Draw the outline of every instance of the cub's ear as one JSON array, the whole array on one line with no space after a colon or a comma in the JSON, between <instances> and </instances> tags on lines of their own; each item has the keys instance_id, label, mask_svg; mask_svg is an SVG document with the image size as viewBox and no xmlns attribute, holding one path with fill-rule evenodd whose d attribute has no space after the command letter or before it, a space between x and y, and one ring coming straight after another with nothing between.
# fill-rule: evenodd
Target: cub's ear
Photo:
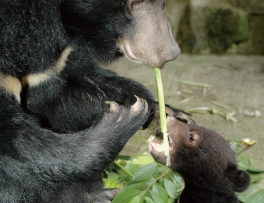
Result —
<instances>
[{"instance_id":1,"label":"cub's ear","mask_svg":"<svg viewBox=\"0 0 264 203\"><path fill-rule=\"evenodd\" d=\"M227 169L226 172L226 174L228 178L231 182L233 186L233 190L237 192L241 192L247 189L250 184L250 178L249 174L244 171L237 169L237 166L233 164L230 164Z\"/></svg>"},{"instance_id":2,"label":"cub's ear","mask_svg":"<svg viewBox=\"0 0 264 203\"><path fill-rule=\"evenodd\" d=\"M244 171L240 170L237 170L236 174L236 178L232 181L233 183L233 190L237 192L241 192L247 189L250 184L250 178L249 174Z\"/></svg>"}]
</instances>

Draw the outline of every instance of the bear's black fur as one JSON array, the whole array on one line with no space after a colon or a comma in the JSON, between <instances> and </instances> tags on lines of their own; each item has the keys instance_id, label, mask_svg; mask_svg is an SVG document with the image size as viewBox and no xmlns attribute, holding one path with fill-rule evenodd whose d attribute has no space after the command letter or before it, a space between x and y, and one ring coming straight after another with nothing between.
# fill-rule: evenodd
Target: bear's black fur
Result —
<instances>
[{"instance_id":1,"label":"bear's black fur","mask_svg":"<svg viewBox=\"0 0 264 203\"><path fill-rule=\"evenodd\" d=\"M123 55L135 61L151 66L162 67L167 61L175 59L180 52L176 42L172 39L170 27L165 17L165 0L15 0L2 0L0 8L0 142L0 198L2 202L75 202L108 202L111 197L107 191L103 191L100 174L109 163L115 158L131 135L150 118L156 108L156 103L152 95L145 87L134 81L120 77L112 72L98 67L99 63L109 63ZM109 103L111 108L109 113Z\"/></svg>"},{"instance_id":2,"label":"bear's black fur","mask_svg":"<svg viewBox=\"0 0 264 203\"><path fill-rule=\"evenodd\" d=\"M176 119L177 118L171 115L167 117L168 123L168 129L170 144L170 150L171 168L182 176L185 183L185 187L179 199L174 202L185 203L237 203L239 202L235 195L234 191L240 192L245 190L250 185L250 178L247 173L238 169L236 164L235 155L227 141L219 134L213 131L197 125L192 122L185 123ZM157 139L149 143L151 153L155 160L162 164L166 164L166 158L163 152L156 151L160 143Z\"/></svg>"}]
</instances>

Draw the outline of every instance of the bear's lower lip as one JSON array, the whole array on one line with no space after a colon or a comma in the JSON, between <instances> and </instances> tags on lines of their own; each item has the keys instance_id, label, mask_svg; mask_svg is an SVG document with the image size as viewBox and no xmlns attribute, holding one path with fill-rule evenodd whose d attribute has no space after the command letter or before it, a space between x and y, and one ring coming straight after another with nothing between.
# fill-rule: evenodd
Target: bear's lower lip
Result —
<instances>
[{"instance_id":1,"label":"bear's lower lip","mask_svg":"<svg viewBox=\"0 0 264 203\"><path fill-rule=\"evenodd\" d=\"M137 58L134 54L128 42L125 42L123 48L124 46L124 50L126 54L129 58L133 60L137 60Z\"/></svg>"}]
</instances>

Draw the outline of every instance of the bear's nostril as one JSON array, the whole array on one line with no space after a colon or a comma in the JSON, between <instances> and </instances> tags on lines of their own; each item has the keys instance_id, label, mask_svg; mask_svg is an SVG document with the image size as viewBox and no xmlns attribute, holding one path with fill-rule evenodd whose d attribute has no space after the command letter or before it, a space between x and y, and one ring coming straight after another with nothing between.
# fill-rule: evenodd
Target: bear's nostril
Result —
<instances>
[{"instance_id":1,"label":"bear's nostril","mask_svg":"<svg viewBox=\"0 0 264 203\"><path fill-rule=\"evenodd\" d=\"M167 51L163 51L162 54L163 59L167 62L170 61L174 60L175 59L180 55L181 51L179 47L177 46L178 47L173 47L173 48Z\"/></svg>"}]
</instances>

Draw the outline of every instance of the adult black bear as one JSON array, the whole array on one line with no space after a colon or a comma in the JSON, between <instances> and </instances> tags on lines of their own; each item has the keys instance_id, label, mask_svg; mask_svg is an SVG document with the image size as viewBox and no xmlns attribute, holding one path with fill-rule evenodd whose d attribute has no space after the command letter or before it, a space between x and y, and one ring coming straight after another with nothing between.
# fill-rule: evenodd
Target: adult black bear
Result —
<instances>
[{"instance_id":1,"label":"adult black bear","mask_svg":"<svg viewBox=\"0 0 264 203\"><path fill-rule=\"evenodd\" d=\"M185 187L179 199L174 201L181 203L237 203L239 202L235 195L234 191L240 192L245 190L250 185L250 178L247 173L238 169L237 166L234 153L225 139L216 132L194 124L191 120L187 123L177 120L175 116L169 115L167 119L168 121L168 128L170 147L171 168L182 176L185 183ZM165 164L166 160L164 153L157 150L160 143L157 139L149 143L149 148L154 159L160 163Z\"/></svg>"},{"instance_id":2,"label":"adult black bear","mask_svg":"<svg viewBox=\"0 0 264 203\"><path fill-rule=\"evenodd\" d=\"M100 174L107 165L115 158L131 135L150 118L156 107L154 99L150 92L141 85L128 79L119 77L113 72L99 68L98 63L109 63L120 56L124 55L132 60L151 66L162 67L167 61L175 59L180 51L178 46L172 37L170 27L165 16L165 0L14 0L2 0L0 8L0 148L0 198L2 202L108 202L108 193L103 191ZM111 109L109 113L109 103Z\"/></svg>"}]
</instances>

